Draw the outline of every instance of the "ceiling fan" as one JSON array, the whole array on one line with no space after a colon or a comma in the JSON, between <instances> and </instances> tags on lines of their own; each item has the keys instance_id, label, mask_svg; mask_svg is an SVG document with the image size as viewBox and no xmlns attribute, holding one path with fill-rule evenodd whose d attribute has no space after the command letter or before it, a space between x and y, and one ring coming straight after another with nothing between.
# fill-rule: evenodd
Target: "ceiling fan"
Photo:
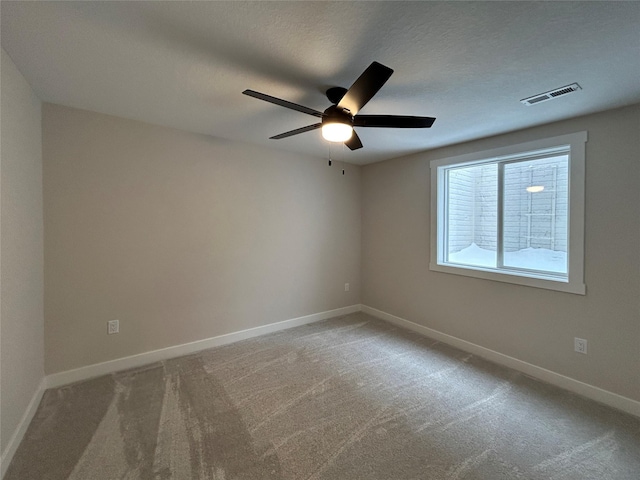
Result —
<instances>
[{"instance_id":1,"label":"ceiling fan","mask_svg":"<svg viewBox=\"0 0 640 480\"><path fill-rule=\"evenodd\" d=\"M349 89L338 87L329 88L326 93L328 99L333 105L322 112L252 90L244 90L243 94L297 111L321 118L320 122L270 137L270 139L281 139L302 133L322 128L322 135L326 140L334 142L343 142L351 151L364 147L353 127L406 128L430 128L436 119L431 117L388 115L359 115L359 112L383 86L393 73L393 70L377 62L373 62L361 75Z\"/></svg>"}]
</instances>

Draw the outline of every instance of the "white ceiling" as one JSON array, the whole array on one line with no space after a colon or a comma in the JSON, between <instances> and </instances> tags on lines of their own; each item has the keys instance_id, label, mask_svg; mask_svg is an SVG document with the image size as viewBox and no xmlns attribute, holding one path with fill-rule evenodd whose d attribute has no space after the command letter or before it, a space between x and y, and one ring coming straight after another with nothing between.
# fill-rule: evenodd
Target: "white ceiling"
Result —
<instances>
[{"instance_id":1,"label":"white ceiling","mask_svg":"<svg viewBox=\"0 0 640 480\"><path fill-rule=\"evenodd\" d=\"M333 158L358 165L602 110L640 102L640 2L241 2L1 2L1 35L2 45L42 100L220 137L324 157L330 152L319 130L280 140L267 140L270 136L317 122L316 118L242 95L243 89L253 89L319 110L330 106L323 92L330 86L349 86L374 59L394 69L395 73L361 113L431 116L438 118L431 129L357 129L365 148L352 152L340 145L333 147ZM518 100L578 81L584 90L527 108Z\"/></svg>"}]
</instances>

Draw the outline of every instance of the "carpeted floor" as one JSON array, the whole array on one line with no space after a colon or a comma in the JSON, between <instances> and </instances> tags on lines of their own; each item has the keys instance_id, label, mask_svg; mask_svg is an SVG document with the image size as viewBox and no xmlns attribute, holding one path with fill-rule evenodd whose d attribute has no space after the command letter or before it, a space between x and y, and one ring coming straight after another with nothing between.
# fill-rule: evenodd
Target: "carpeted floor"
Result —
<instances>
[{"instance_id":1,"label":"carpeted floor","mask_svg":"<svg viewBox=\"0 0 640 480\"><path fill-rule=\"evenodd\" d=\"M434 341L397 328L359 313L252 339L188 356L47 391L4 480L57 479L209 479L224 480L257 479L382 479L386 480L415 479L622 479L640 479L640 420Z\"/></svg>"}]
</instances>

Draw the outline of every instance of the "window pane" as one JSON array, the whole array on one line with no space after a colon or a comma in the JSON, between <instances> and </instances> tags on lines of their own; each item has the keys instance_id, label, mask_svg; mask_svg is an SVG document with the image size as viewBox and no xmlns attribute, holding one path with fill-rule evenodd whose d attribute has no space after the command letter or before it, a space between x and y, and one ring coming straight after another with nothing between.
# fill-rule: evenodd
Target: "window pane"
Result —
<instances>
[{"instance_id":1,"label":"window pane","mask_svg":"<svg viewBox=\"0 0 640 480\"><path fill-rule=\"evenodd\" d=\"M562 155L549 158L504 164L504 208L503 226L504 266L562 274L567 275L568 205L568 155Z\"/></svg>"},{"instance_id":2,"label":"window pane","mask_svg":"<svg viewBox=\"0 0 640 480\"><path fill-rule=\"evenodd\" d=\"M446 179L447 184L446 213L446 244L445 261L473 266L488 267L497 267L497 175L498 171L497 164L482 165L453 168L448 169Z\"/></svg>"}]
</instances>

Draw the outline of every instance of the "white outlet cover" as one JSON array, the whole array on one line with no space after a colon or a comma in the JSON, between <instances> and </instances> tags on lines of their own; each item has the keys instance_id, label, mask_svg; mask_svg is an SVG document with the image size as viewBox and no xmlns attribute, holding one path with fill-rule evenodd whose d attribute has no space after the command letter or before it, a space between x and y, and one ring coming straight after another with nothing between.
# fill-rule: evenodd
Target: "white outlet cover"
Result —
<instances>
[{"instance_id":1,"label":"white outlet cover","mask_svg":"<svg viewBox=\"0 0 640 480\"><path fill-rule=\"evenodd\" d=\"M574 338L574 350L579 353L583 354L587 354L587 347L588 343L586 339L582 339L578 337Z\"/></svg>"},{"instance_id":2,"label":"white outlet cover","mask_svg":"<svg viewBox=\"0 0 640 480\"><path fill-rule=\"evenodd\" d=\"M108 334L115 334L119 333L119 320L110 320L112 321L108 321Z\"/></svg>"},{"instance_id":3,"label":"white outlet cover","mask_svg":"<svg viewBox=\"0 0 640 480\"><path fill-rule=\"evenodd\" d=\"M347 293L350 289L350 285L349 283L345 283L345 287L344 288Z\"/></svg>"}]
</instances>

